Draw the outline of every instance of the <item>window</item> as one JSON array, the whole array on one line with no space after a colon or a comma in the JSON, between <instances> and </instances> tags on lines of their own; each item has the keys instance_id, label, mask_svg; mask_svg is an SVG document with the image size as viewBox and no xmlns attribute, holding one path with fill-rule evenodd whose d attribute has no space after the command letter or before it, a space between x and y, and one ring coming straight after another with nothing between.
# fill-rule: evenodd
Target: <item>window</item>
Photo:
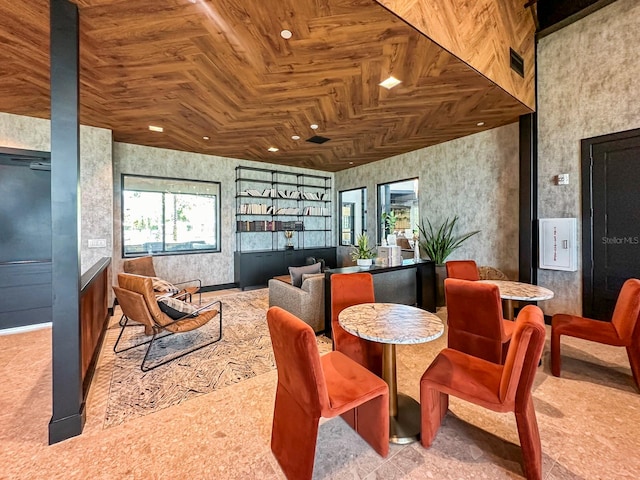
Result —
<instances>
[{"instance_id":1,"label":"window","mask_svg":"<svg viewBox=\"0 0 640 480\"><path fill-rule=\"evenodd\" d=\"M366 231L366 187L352 190L340 192L340 244L346 246L355 244L357 236Z\"/></svg>"},{"instance_id":2,"label":"window","mask_svg":"<svg viewBox=\"0 0 640 480\"><path fill-rule=\"evenodd\" d=\"M168 254L214 252L220 251L220 184L216 182L208 182L192 180L122 175L122 217L123 257L151 254Z\"/></svg>"},{"instance_id":3,"label":"window","mask_svg":"<svg viewBox=\"0 0 640 480\"><path fill-rule=\"evenodd\" d=\"M417 233L417 226L419 222L418 201L418 178L378 185L378 196L378 241L382 241L389 234L394 234L409 239L413 239L414 233Z\"/></svg>"}]
</instances>

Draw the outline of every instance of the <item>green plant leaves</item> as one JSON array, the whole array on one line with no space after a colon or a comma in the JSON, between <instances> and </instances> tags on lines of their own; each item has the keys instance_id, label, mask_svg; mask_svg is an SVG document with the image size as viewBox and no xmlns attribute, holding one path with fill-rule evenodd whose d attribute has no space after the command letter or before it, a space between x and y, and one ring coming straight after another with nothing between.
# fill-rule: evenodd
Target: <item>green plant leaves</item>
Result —
<instances>
[{"instance_id":1,"label":"green plant leaves","mask_svg":"<svg viewBox=\"0 0 640 480\"><path fill-rule=\"evenodd\" d=\"M445 259L466 240L480 231L475 231L459 236L455 236L453 232L455 225L458 220L457 214L451 219L447 218L436 230L427 218L426 220L426 227L424 219L419 226L420 236L419 245L437 265L444 264Z\"/></svg>"},{"instance_id":2,"label":"green plant leaves","mask_svg":"<svg viewBox=\"0 0 640 480\"><path fill-rule=\"evenodd\" d=\"M356 245L353 246L350 254L353 261L360 259L371 259L375 257L375 246L369 248L369 240L368 235L364 234L360 234L356 240Z\"/></svg>"}]
</instances>

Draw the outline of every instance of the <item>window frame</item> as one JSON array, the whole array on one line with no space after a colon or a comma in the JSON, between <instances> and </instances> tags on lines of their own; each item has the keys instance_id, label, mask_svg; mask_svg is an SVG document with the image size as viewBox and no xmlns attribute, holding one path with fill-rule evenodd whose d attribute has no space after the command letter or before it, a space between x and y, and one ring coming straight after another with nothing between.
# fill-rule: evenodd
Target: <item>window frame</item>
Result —
<instances>
[{"instance_id":1,"label":"window frame","mask_svg":"<svg viewBox=\"0 0 640 480\"><path fill-rule=\"evenodd\" d=\"M379 245L386 236L384 236L384 223L382 220L382 209L381 188L382 186L412 181L418 181L418 187L416 193L416 199L418 202L418 215L419 213L419 199L420 177L418 176L395 180L388 182L380 183L376 184L376 197L377 201L376 208L376 219L377 225L376 229L377 233L377 241Z\"/></svg>"},{"instance_id":2,"label":"window frame","mask_svg":"<svg viewBox=\"0 0 640 480\"><path fill-rule=\"evenodd\" d=\"M342 199L343 194L356 191L361 191L361 209L362 213L361 218L362 228L361 232L355 232L355 214L354 217L354 227L353 231L354 239L354 243L360 233L367 234L367 196L368 194L366 185L364 186L338 191L338 200L337 204L338 208L338 230L337 228L338 236L338 245L347 247L354 244L347 245L342 242L342 226L343 222L342 207L343 202Z\"/></svg>"},{"instance_id":3,"label":"window frame","mask_svg":"<svg viewBox=\"0 0 640 480\"><path fill-rule=\"evenodd\" d=\"M165 207L165 199L164 192L157 192L162 194L162 216L163 232L162 237L163 251L156 251L154 250L150 253L154 256L189 255L198 254L218 253L222 252L221 244L222 234L222 218L221 214L222 194L222 189L221 182L177 177L161 177L157 176L125 173L121 173L120 191L121 227L121 254L122 258L133 258L137 257L148 256L150 252L125 252L125 178L129 177L149 179L155 179L165 181L174 181L209 184L217 186L217 195L215 211L216 219L216 248L182 250L170 251L166 251L165 231L167 225Z\"/></svg>"}]
</instances>

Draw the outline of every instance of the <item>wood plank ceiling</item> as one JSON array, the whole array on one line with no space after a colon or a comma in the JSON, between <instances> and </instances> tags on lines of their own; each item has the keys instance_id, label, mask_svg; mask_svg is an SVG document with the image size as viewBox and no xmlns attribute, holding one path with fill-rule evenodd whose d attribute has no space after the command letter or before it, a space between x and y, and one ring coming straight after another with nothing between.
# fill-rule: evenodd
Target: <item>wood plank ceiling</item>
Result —
<instances>
[{"instance_id":1,"label":"wood plank ceiling","mask_svg":"<svg viewBox=\"0 0 640 480\"><path fill-rule=\"evenodd\" d=\"M81 31L81 123L111 129L115 141L333 171L368 163L512 122L531 110L492 82L372 0L79 0ZM0 0L0 111L49 119L48 1ZM403 82L391 91L377 85L391 74ZM331 140L321 145L304 141L316 133ZM292 32L291 40L282 39L280 31L286 28ZM149 132L148 125L163 126L164 133ZM268 152L269 147L278 147L278 152ZM320 127L314 132L311 123Z\"/></svg>"}]
</instances>

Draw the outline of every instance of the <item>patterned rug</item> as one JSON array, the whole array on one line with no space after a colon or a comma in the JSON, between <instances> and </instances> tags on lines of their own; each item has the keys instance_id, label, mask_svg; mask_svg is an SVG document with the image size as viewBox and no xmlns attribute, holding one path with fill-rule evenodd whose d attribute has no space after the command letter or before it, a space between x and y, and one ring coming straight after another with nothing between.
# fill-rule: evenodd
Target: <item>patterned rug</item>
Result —
<instances>
[{"instance_id":1,"label":"patterned rug","mask_svg":"<svg viewBox=\"0 0 640 480\"><path fill-rule=\"evenodd\" d=\"M190 399L268 372L274 369L275 365L266 319L266 312L268 308L268 289L219 296L223 306L223 340L145 373L139 370L146 346L137 348L115 355L104 425L105 428L181 403ZM191 346L200 345L218 336L219 323L216 317L206 325L194 331L170 336L166 339L155 342L148 360L154 364L179 353ZM142 327L126 327L119 349L140 342ZM321 353L331 350L330 340L324 337L317 337Z\"/></svg>"}]
</instances>

